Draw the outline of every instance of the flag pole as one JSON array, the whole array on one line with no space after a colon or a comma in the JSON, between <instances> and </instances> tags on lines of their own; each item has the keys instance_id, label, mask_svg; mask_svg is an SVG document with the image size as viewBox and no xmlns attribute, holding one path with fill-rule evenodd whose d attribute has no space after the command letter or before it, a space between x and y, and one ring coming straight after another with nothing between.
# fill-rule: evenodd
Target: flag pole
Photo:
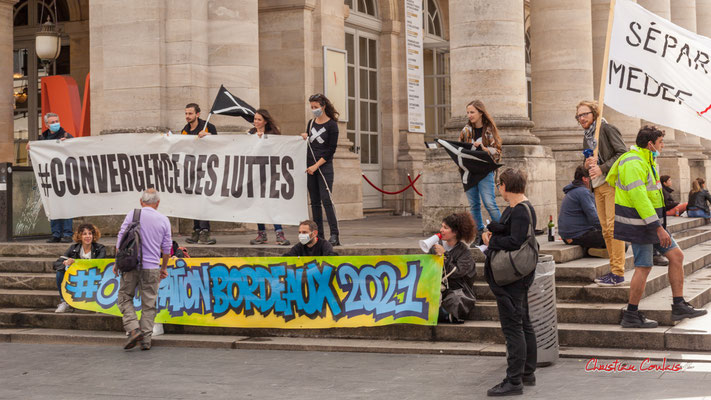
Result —
<instances>
[{"instance_id":1,"label":"flag pole","mask_svg":"<svg viewBox=\"0 0 711 400\"><path fill-rule=\"evenodd\" d=\"M614 17L614 12L616 0L610 0L610 7L604 52L603 61L598 100L599 112L598 118L597 118L594 138L596 143L599 143L599 134L601 126L604 107L604 102L606 85L609 63L609 55L611 35L613 27ZM594 159L597 161L599 145L596 144L593 154Z\"/></svg>"},{"instance_id":2,"label":"flag pole","mask_svg":"<svg viewBox=\"0 0 711 400\"><path fill-rule=\"evenodd\" d=\"M205 123L204 130L206 132L208 132L208 126L209 120L212 114L212 112L211 111L208 115L208 116Z\"/></svg>"}]
</instances>

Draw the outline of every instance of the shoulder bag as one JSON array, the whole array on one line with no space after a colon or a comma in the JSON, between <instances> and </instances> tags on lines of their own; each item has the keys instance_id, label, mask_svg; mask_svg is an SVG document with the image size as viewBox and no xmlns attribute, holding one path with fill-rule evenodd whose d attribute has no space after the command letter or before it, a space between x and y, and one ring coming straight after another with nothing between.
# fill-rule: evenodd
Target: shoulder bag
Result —
<instances>
[{"instance_id":1,"label":"shoulder bag","mask_svg":"<svg viewBox=\"0 0 711 400\"><path fill-rule=\"evenodd\" d=\"M535 236L531 211L528 204L524 204L529 216L529 233L527 239L519 249L513 251L499 250L492 253L490 260L490 265L493 278L496 284L500 286L504 286L520 280L535 270L538 260L539 246Z\"/></svg>"}]
</instances>

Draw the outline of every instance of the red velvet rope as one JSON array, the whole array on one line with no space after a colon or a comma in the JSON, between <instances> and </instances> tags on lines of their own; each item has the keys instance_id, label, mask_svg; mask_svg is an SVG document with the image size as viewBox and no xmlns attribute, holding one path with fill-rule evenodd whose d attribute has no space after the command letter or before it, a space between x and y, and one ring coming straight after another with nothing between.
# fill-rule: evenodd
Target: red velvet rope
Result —
<instances>
[{"instance_id":1,"label":"red velvet rope","mask_svg":"<svg viewBox=\"0 0 711 400\"><path fill-rule=\"evenodd\" d=\"M362 176L366 181L368 183L375 189L380 192L384 194L390 195L394 195L399 194L412 187L415 192L421 196L423 195L414 187L415 182L418 180L421 175L420 174L413 180L410 179L409 174L408 177L410 184L400 190L395 192L391 192L385 191L379 188L375 185L363 174L362 175Z\"/></svg>"}]
</instances>

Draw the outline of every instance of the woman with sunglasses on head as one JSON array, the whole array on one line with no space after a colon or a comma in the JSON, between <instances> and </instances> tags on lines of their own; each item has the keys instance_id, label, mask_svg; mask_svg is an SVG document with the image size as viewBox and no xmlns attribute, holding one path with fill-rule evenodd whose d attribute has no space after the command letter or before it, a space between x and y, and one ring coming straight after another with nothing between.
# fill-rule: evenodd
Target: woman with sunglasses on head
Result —
<instances>
[{"instance_id":1,"label":"woman with sunglasses on head","mask_svg":"<svg viewBox=\"0 0 711 400\"><path fill-rule=\"evenodd\" d=\"M494 162L499 162L501 158L502 142L497 126L481 100L474 100L466 106L467 122L460 134L459 142L473 143L472 149L489 152ZM477 226L477 235L471 246L480 244L481 235L484 230L485 226L481 211L482 201L493 222L498 222L501 217L501 213L495 201L495 174L493 170L467 191L466 195L470 205L470 211Z\"/></svg>"},{"instance_id":2,"label":"woman with sunglasses on head","mask_svg":"<svg viewBox=\"0 0 711 400\"><path fill-rule=\"evenodd\" d=\"M597 103L593 101L581 101L576 108L575 119L584 130L583 149L591 151L598 147L598 158L588 157L584 162L589 171L599 220L609 255L611 271L593 281L600 286L618 286L624 282L625 260L625 242L614 239L615 201L615 188L605 182L606 175L615 162L627 149L620 132L615 126L610 125L603 117L599 131L599 138L595 138L596 125L599 114L599 109Z\"/></svg>"},{"instance_id":3,"label":"woman with sunglasses on head","mask_svg":"<svg viewBox=\"0 0 711 400\"><path fill-rule=\"evenodd\" d=\"M265 109L259 109L255 111L253 123L254 127L248 131L248 134L255 135L259 138L266 138L270 135L280 135L281 133L279 128L270 113ZM250 245L255 245L267 243L268 239L267 240L266 226L261 223L258 226L258 236L254 239L250 241ZM281 224L274 224L274 226L276 237L276 244L286 246L290 245L290 241L286 239Z\"/></svg>"},{"instance_id":4,"label":"woman with sunglasses on head","mask_svg":"<svg viewBox=\"0 0 711 400\"><path fill-rule=\"evenodd\" d=\"M308 141L307 160L307 183L312 211L312 216L318 227L318 234L321 239L325 239L323 223L322 203L325 210L330 230L330 242L332 246L340 246L338 223L336 218L335 209L331 196L333 185L334 173L332 160L337 147L339 130L337 122L339 114L335 109L332 103L322 94L316 94L309 97L310 108L314 117L307 125L307 132L301 134L304 139Z\"/></svg>"}]
</instances>

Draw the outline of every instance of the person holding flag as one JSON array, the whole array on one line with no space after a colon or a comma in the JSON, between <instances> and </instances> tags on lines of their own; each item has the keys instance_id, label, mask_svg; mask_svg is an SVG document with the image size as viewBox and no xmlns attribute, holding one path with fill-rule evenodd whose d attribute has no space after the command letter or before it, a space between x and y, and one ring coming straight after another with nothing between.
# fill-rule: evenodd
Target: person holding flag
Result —
<instances>
[{"instance_id":1,"label":"person holding flag","mask_svg":"<svg viewBox=\"0 0 711 400\"><path fill-rule=\"evenodd\" d=\"M319 238L325 239L323 224L323 214L321 204L325 210L330 230L330 242L332 246L340 246L338 223L332 198L334 172L332 160L337 147L339 131L337 122L339 114L327 97L322 94L314 94L308 98L314 118L307 123L307 132L300 134L308 142L307 163L307 185L311 204L313 221L317 224Z\"/></svg>"},{"instance_id":2,"label":"person holding flag","mask_svg":"<svg viewBox=\"0 0 711 400\"><path fill-rule=\"evenodd\" d=\"M684 300L683 293L684 273L683 264L684 254L664 227L665 211L662 190L656 160L664 146L664 133L653 126L645 126L639 130L634 146L614 163L607 174L606 183L615 187L615 216L614 237L618 240L631 242L634 258L635 269L630 285L628 306L623 312L621 323L622 328L654 328L659 325L656 321L648 319L639 311L638 306L644 292L647 278L653 265L653 254L655 249L669 259L668 276L672 291L673 300L671 317L674 322L686 318L694 318L706 314L707 310L698 310Z\"/></svg>"},{"instance_id":3,"label":"person holding flag","mask_svg":"<svg viewBox=\"0 0 711 400\"><path fill-rule=\"evenodd\" d=\"M495 163L499 162L501 158L502 142L497 126L481 100L474 100L466 106L467 123L460 133L459 142L473 143L473 149L488 152ZM470 207L470 211L477 225L477 234L473 244L478 245L485 227L481 211L482 201L493 222L498 222L501 217L501 213L495 201L495 172L491 171L480 180L465 191Z\"/></svg>"},{"instance_id":4,"label":"person holding flag","mask_svg":"<svg viewBox=\"0 0 711 400\"><path fill-rule=\"evenodd\" d=\"M214 125L200 118L200 108L198 104L194 103L190 103L185 106L185 118L187 122L181 133L184 135L197 135L199 139L211 134L218 135ZM186 239L186 242L192 244L198 243L211 245L216 243L215 239L210 237L210 221L193 220L193 232L190 238Z\"/></svg>"}]
</instances>

